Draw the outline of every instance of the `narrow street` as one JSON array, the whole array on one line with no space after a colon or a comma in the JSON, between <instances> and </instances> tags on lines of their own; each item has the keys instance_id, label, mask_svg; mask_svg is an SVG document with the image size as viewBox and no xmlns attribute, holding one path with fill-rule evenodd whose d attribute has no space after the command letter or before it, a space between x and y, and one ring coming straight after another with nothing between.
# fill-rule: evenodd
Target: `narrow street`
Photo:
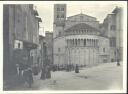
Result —
<instances>
[{"instance_id":1,"label":"narrow street","mask_svg":"<svg viewBox=\"0 0 128 94\"><path fill-rule=\"evenodd\" d=\"M28 87L25 85L21 87L20 86L14 89L17 90L108 90L106 89L121 90L123 88L122 81L123 81L122 66L116 66L116 64L112 63L105 63L103 64L89 68L85 68L79 71L81 72L77 74L74 71L70 72L62 71L52 72L52 78L50 79L44 80L40 80L40 73L38 76L34 76L34 83L31 89L25 87Z\"/></svg>"}]
</instances>

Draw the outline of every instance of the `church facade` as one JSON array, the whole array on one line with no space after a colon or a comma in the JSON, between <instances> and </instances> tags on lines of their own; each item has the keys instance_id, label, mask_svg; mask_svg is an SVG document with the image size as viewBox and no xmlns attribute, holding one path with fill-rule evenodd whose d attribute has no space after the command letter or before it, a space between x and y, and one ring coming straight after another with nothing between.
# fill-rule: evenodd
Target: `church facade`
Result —
<instances>
[{"instance_id":1,"label":"church facade","mask_svg":"<svg viewBox=\"0 0 128 94\"><path fill-rule=\"evenodd\" d=\"M105 63L110 62L109 47L109 39L106 37L104 37L100 34L101 32L99 28L99 23L95 17L92 17L82 13L73 16L67 17L66 16L66 4L55 4L54 7L54 15L53 34L53 52L54 52L53 56L54 64L61 65L73 64L74 65L78 64L80 66L85 66L83 65L89 66L96 65L100 63Z\"/></svg>"}]
</instances>

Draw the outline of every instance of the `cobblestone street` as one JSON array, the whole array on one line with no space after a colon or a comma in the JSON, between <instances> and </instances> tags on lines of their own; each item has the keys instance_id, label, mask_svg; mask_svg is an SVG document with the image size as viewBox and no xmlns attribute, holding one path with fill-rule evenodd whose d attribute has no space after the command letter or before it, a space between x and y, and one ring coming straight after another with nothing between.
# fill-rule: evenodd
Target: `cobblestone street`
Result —
<instances>
[{"instance_id":1,"label":"cobblestone street","mask_svg":"<svg viewBox=\"0 0 128 94\"><path fill-rule=\"evenodd\" d=\"M16 91L16 89L19 90L104 90L108 89L107 90L111 89L116 90L121 90L123 87L122 83L123 79L122 72L122 66L116 66L116 64L112 63L105 63L107 64L102 64L98 66L87 68L85 68L79 71L81 72L77 74L74 71L70 72L61 71L53 72L52 73L52 78L50 79L44 80L40 80L40 75L36 76L34 76L34 83L32 87L33 88L25 88L27 87L26 85L15 88Z\"/></svg>"}]
</instances>

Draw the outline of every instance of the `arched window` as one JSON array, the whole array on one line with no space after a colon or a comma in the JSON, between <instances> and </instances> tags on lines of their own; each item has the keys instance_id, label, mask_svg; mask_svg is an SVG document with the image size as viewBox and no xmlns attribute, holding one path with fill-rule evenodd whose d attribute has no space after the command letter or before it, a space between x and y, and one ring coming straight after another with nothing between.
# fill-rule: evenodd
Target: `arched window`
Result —
<instances>
[{"instance_id":1,"label":"arched window","mask_svg":"<svg viewBox=\"0 0 128 94\"><path fill-rule=\"evenodd\" d=\"M75 44L77 47L77 39L75 39Z\"/></svg>"},{"instance_id":2,"label":"arched window","mask_svg":"<svg viewBox=\"0 0 128 94\"><path fill-rule=\"evenodd\" d=\"M74 45L74 38L73 40L73 47Z\"/></svg>"},{"instance_id":3,"label":"arched window","mask_svg":"<svg viewBox=\"0 0 128 94\"><path fill-rule=\"evenodd\" d=\"M96 46L96 43L94 38L94 46Z\"/></svg>"},{"instance_id":4,"label":"arched window","mask_svg":"<svg viewBox=\"0 0 128 94\"><path fill-rule=\"evenodd\" d=\"M84 39L84 46L86 46L86 39Z\"/></svg>"},{"instance_id":5,"label":"arched window","mask_svg":"<svg viewBox=\"0 0 128 94\"><path fill-rule=\"evenodd\" d=\"M78 46L80 46L80 39L78 39Z\"/></svg>"}]
</instances>

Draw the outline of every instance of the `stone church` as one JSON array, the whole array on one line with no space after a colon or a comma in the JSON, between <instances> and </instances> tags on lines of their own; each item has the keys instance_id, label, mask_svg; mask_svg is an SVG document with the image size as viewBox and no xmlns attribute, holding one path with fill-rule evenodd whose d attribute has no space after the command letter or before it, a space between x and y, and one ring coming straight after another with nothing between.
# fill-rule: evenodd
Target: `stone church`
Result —
<instances>
[{"instance_id":1,"label":"stone church","mask_svg":"<svg viewBox=\"0 0 128 94\"><path fill-rule=\"evenodd\" d=\"M105 63L110 62L109 49L109 40L107 37L103 37L99 28L99 22L96 18L82 13L78 14L68 17L66 17L67 12L66 11L66 4L55 4L54 7L54 15L53 34L53 40L54 46L53 44L53 49L54 55L53 53L54 60L54 64L60 65L73 64L73 65L77 64L80 66L85 66L83 65L89 66L96 65L100 63Z\"/></svg>"}]
</instances>

